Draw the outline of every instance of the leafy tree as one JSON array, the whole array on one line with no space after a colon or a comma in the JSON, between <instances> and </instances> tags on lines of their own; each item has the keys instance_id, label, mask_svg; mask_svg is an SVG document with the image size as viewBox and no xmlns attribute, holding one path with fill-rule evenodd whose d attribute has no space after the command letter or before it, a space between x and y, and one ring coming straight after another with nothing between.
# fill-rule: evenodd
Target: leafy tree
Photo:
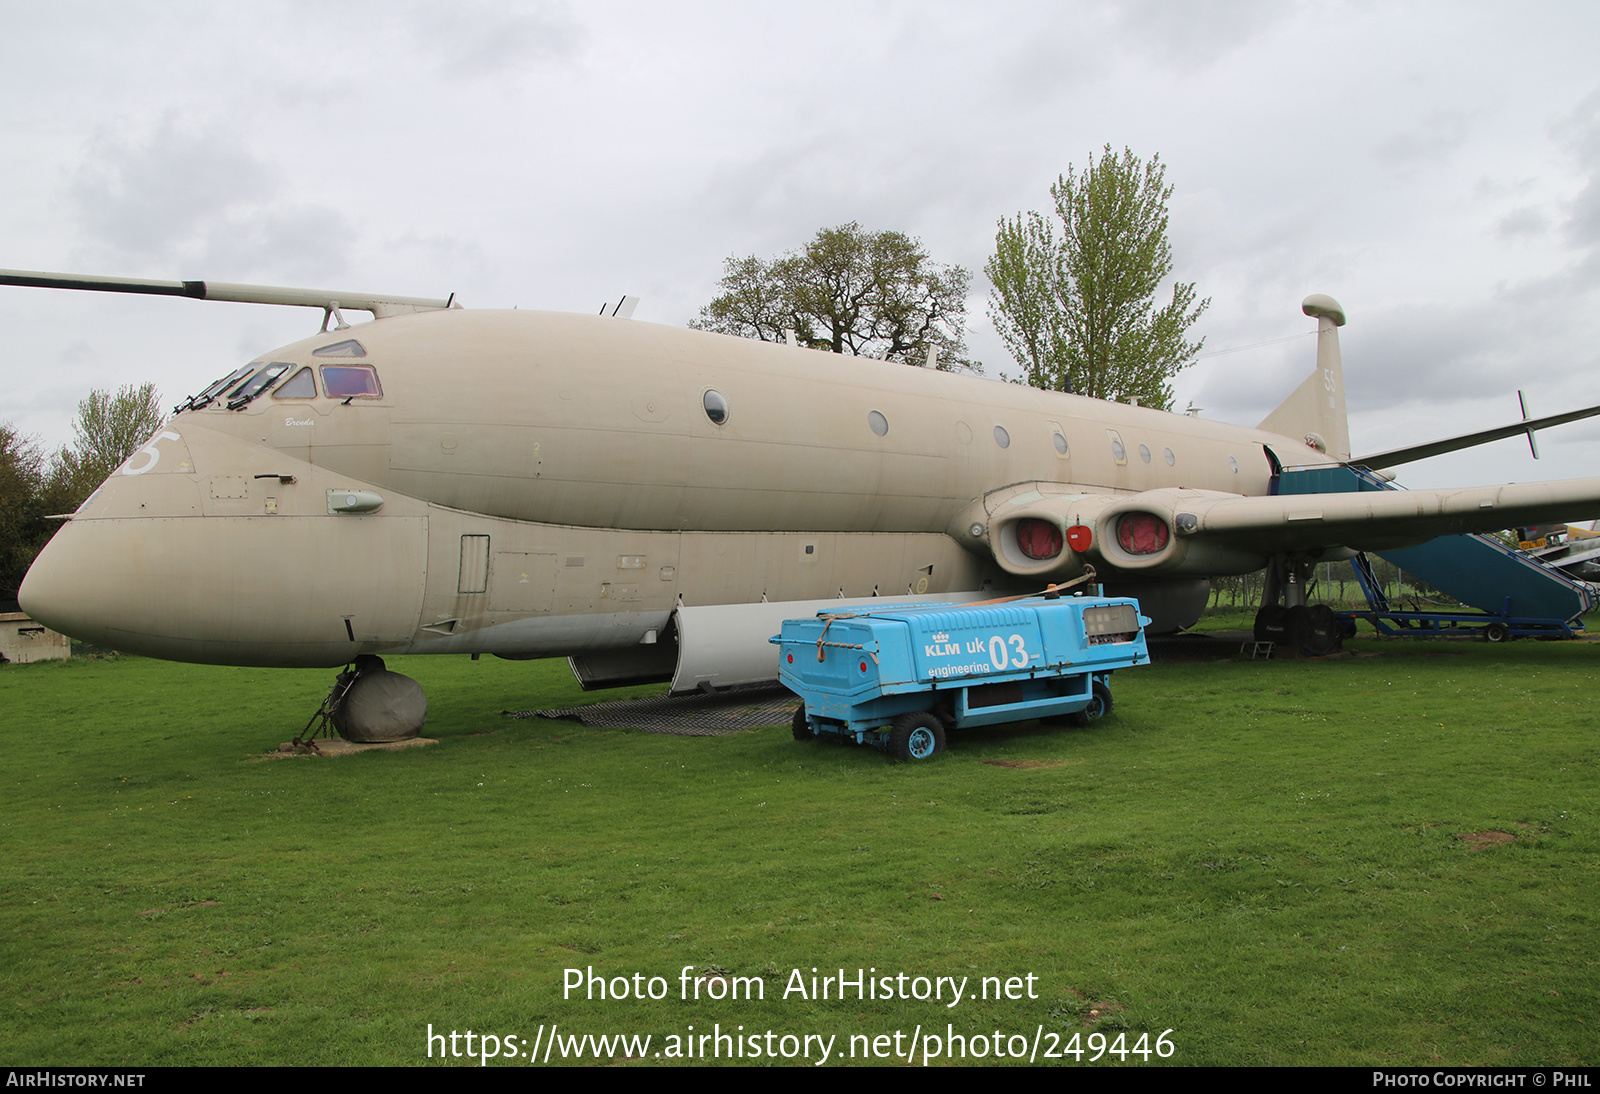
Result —
<instances>
[{"instance_id":1,"label":"leafy tree","mask_svg":"<svg viewBox=\"0 0 1600 1094\"><path fill-rule=\"evenodd\" d=\"M1071 168L1050 188L1060 226L1035 211L999 221L995 254L984 268L994 287L989 306L991 319L1033 386L1170 409L1172 376L1192 362L1204 341L1188 342L1185 334L1210 304L1208 299L1195 302L1195 284L1174 284L1170 302L1158 308L1154 296L1172 269L1166 204L1172 193L1158 155L1145 162L1127 149L1118 158L1108 143L1098 164L1092 157L1081 175Z\"/></svg>"},{"instance_id":2,"label":"leafy tree","mask_svg":"<svg viewBox=\"0 0 1600 1094\"><path fill-rule=\"evenodd\" d=\"M74 443L56 453L48 483L59 493L67 511L74 509L102 482L137 450L162 424L164 416L154 384L146 383L140 386L126 385L113 396L107 390L95 389L80 403L74 427Z\"/></svg>"},{"instance_id":3,"label":"leafy tree","mask_svg":"<svg viewBox=\"0 0 1600 1094\"><path fill-rule=\"evenodd\" d=\"M154 384L122 387L115 396L97 388L81 403L74 426L75 444L60 449L47 461L37 437L19 432L9 423L0 422L0 607L13 601L30 564L59 525L45 517L72 512L161 425L163 417Z\"/></svg>"},{"instance_id":4,"label":"leafy tree","mask_svg":"<svg viewBox=\"0 0 1600 1094\"><path fill-rule=\"evenodd\" d=\"M769 341L784 341L792 330L799 346L919 365L925 362L930 348L937 348L939 368L982 367L967 359L964 333L965 301L971 273L960 267L933 264L918 240L895 231L867 232L854 222L821 231L804 248L770 260L729 257L720 284L722 291L690 325L697 329Z\"/></svg>"},{"instance_id":5,"label":"leafy tree","mask_svg":"<svg viewBox=\"0 0 1600 1094\"><path fill-rule=\"evenodd\" d=\"M8 422L0 422L0 610L9 610L28 567L47 534L40 496L44 481L44 457L37 437L19 432Z\"/></svg>"}]
</instances>

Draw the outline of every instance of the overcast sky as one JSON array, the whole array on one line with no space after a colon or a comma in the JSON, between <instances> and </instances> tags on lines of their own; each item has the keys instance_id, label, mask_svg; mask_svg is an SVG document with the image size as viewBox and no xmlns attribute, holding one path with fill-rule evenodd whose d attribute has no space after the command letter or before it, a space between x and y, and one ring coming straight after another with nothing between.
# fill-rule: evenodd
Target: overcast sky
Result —
<instances>
[{"instance_id":1,"label":"overcast sky","mask_svg":"<svg viewBox=\"0 0 1600 1094\"><path fill-rule=\"evenodd\" d=\"M1167 163L1176 276L1212 300L1200 326L1208 356L1179 379L1178 400L1215 419L1254 425L1312 368L1315 342L1298 302L1312 291L1334 295L1350 316L1342 336L1357 453L1515 420L1519 387L1536 415L1600 403L1595 325L1600 284L1600 4L1250 3L510 3L89 3L0 0L0 267L171 279L204 279L459 298L466 306L592 311L628 292L643 297L636 319L682 326L711 298L728 255L775 255L842 221L919 236L934 259L973 270L969 345L994 376L1015 368L989 323L983 274L999 218L1049 205L1048 185L1109 143ZM1 417L55 445L68 440L76 403L91 388L155 380L169 406L245 360L316 330L321 314L300 309L0 288ZM1600 419L1543 433L1538 464L1522 439L1410 466L1399 477L1411 486L1600 475Z\"/></svg>"}]
</instances>

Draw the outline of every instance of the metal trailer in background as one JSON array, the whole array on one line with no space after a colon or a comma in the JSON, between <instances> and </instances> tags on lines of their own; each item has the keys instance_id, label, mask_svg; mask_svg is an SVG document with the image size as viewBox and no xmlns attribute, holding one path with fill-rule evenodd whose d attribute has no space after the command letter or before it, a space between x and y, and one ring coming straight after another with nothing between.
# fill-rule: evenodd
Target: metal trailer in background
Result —
<instances>
[{"instance_id":1,"label":"metal trailer in background","mask_svg":"<svg viewBox=\"0 0 1600 1094\"><path fill-rule=\"evenodd\" d=\"M1112 701L1107 679L1113 671L1150 662L1143 628L1149 623L1133 598L1046 595L998 603L955 607L942 603L876 610L868 606L821 612L814 618L785 620L781 634L770 640L780 646L780 681L804 700L792 724L797 741L827 735L875 745L897 760L924 759L944 749L947 730L1059 716L1083 725L1110 712Z\"/></svg>"},{"instance_id":2,"label":"metal trailer in background","mask_svg":"<svg viewBox=\"0 0 1600 1094\"><path fill-rule=\"evenodd\" d=\"M1357 580L1369 604L1369 610L1337 613L1353 631L1355 620L1367 620L1379 634L1388 637L1454 637L1483 638L1491 642L1502 642L1521 637L1570 638L1585 628L1581 618L1564 619L1558 616L1521 616L1513 614L1514 595L1504 595L1498 612L1478 612L1420 609L1406 610L1394 607L1374 574L1366 553L1358 553L1352 561ZM1489 541L1494 549L1510 551L1494 541ZM1592 599L1585 589L1581 595L1592 604Z\"/></svg>"}]
</instances>

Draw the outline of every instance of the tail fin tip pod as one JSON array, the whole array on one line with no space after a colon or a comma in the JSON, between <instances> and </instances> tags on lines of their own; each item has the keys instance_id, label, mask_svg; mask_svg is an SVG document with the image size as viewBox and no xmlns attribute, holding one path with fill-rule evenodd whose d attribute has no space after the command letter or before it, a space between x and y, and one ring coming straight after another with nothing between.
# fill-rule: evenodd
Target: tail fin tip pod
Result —
<instances>
[{"instance_id":1,"label":"tail fin tip pod","mask_svg":"<svg viewBox=\"0 0 1600 1094\"><path fill-rule=\"evenodd\" d=\"M1315 371L1260 423L1259 428L1302 439L1311 449L1342 461L1351 458L1338 330L1347 320L1342 306L1330 296L1318 293L1306 297L1302 303L1302 312L1318 320L1318 347Z\"/></svg>"}]
</instances>

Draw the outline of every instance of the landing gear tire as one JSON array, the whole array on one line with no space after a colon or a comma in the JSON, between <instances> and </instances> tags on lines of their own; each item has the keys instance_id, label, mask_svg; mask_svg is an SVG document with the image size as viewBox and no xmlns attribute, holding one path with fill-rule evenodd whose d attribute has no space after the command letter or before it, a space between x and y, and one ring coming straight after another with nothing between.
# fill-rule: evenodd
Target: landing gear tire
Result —
<instances>
[{"instance_id":1,"label":"landing gear tire","mask_svg":"<svg viewBox=\"0 0 1600 1094\"><path fill-rule=\"evenodd\" d=\"M943 725L937 717L927 712L913 712L901 716L893 723L888 742L888 753L891 759L897 762L924 760L945 749L945 733Z\"/></svg>"},{"instance_id":2,"label":"landing gear tire","mask_svg":"<svg viewBox=\"0 0 1600 1094\"><path fill-rule=\"evenodd\" d=\"M1344 634L1332 609L1323 604L1289 610L1291 626L1290 636L1299 655L1307 657L1321 657L1330 655L1341 650Z\"/></svg>"},{"instance_id":3,"label":"landing gear tire","mask_svg":"<svg viewBox=\"0 0 1600 1094\"><path fill-rule=\"evenodd\" d=\"M1067 715L1069 724L1079 728L1083 728L1109 715L1113 707L1112 695L1108 686L1097 679L1092 685L1089 705L1080 711Z\"/></svg>"},{"instance_id":4,"label":"landing gear tire","mask_svg":"<svg viewBox=\"0 0 1600 1094\"><path fill-rule=\"evenodd\" d=\"M333 710L331 720L342 738L355 743L382 743L407 740L417 737L425 723L427 711L426 697L420 685L410 677L386 670L381 657L362 655L357 658L352 671L354 677Z\"/></svg>"},{"instance_id":5,"label":"landing gear tire","mask_svg":"<svg viewBox=\"0 0 1600 1094\"><path fill-rule=\"evenodd\" d=\"M1279 605L1274 604L1262 607L1257 613L1254 625L1254 637L1257 642L1269 642L1279 643L1287 641L1286 624L1286 609Z\"/></svg>"},{"instance_id":6,"label":"landing gear tire","mask_svg":"<svg viewBox=\"0 0 1600 1094\"><path fill-rule=\"evenodd\" d=\"M800 742L808 742L816 740L818 735L809 722L803 702L795 711L792 721L792 734L795 741Z\"/></svg>"},{"instance_id":7,"label":"landing gear tire","mask_svg":"<svg viewBox=\"0 0 1600 1094\"><path fill-rule=\"evenodd\" d=\"M1509 629L1504 623L1494 622L1485 627L1484 636L1491 643L1503 643L1509 641L1510 637Z\"/></svg>"}]
</instances>

